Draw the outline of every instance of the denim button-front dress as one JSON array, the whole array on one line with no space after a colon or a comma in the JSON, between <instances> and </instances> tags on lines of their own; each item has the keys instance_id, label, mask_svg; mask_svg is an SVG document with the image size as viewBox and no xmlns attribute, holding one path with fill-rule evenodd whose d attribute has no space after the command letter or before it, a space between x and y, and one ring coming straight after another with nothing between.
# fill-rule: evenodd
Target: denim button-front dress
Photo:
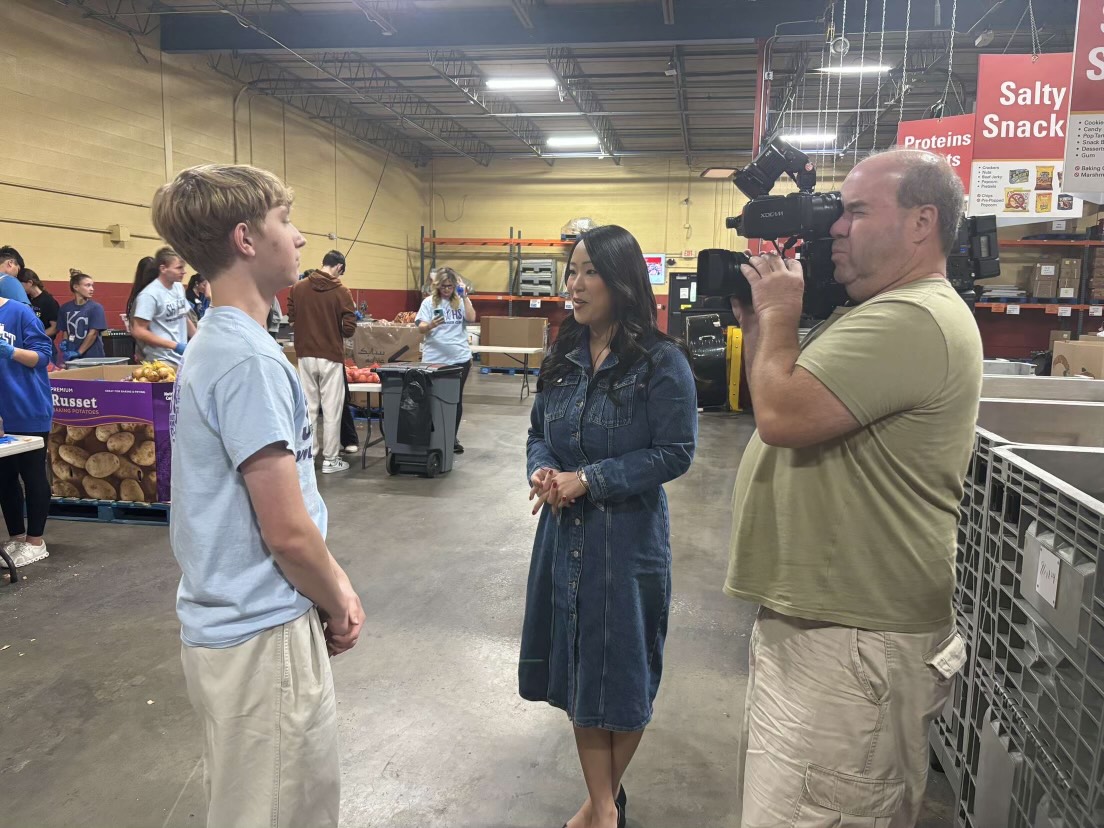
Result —
<instances>
[{"instance_id":1,"label":"denim button-front dress","mask_svg":"<svg viewBox=\"0 0 1104 828\"><path fill-rule=\"evenodd\" d=\"M585 344L567 356L576 370L546 384L534 400L527 449L528 476L544 466L561 471L585 470L591 492L557 515L546 505L537 530L530 569L519 666L520 695L564 709L576 726L621 731L639 731L649 723L660 680L671 593L670 522L663 484L685 473L692 462L697 436L696 389L688 360L677 346L666 340L650 344L648 355L611 383L619 359L612 354L591 378L589 350Z\"/></svg>"}]
</instances>

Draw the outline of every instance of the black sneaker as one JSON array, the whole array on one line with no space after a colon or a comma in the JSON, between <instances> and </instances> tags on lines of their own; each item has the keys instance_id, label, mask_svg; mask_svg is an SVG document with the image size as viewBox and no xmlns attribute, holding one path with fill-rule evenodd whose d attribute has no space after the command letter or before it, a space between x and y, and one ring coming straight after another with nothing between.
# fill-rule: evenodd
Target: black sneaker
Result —
<instances>
[{"instance_id":1,"label":"black sneaker","mask_svg":"<svg viewBox=\"0 0 1104 828\"><path fill-rule=\"evenodd\" d=\"M463 454L465 450L463 446L457 441L454 444L454 454Z\"/></svg>"}]
</instances>

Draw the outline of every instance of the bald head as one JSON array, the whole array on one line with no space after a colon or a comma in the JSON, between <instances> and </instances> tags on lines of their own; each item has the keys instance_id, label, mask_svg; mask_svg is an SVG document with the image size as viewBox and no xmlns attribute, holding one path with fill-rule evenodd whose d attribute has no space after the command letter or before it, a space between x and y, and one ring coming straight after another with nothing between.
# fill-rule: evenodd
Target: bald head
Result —
<instances>
[{"instance_id":1,"label":"bald head","mask_svg":"<svg viewBox=\"0 0 1104 828\"><path fill-rule=\"evenodd\" d=\"M892 149L867 157L852 172L862 171L889 180L897 180L897 205L905 209L930 205L936 208L938 237L942 254L947 256L954 247L963 211L964 192L960 179L943 156L921 150Z\"/></svg>"}]
</instances>

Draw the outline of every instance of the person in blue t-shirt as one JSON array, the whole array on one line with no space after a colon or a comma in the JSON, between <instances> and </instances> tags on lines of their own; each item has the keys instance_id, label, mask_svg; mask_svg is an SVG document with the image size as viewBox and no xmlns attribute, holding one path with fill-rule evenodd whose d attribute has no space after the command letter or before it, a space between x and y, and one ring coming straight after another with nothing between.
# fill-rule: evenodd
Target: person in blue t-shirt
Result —
<instances>
[{"instance_id":1,"label":"person in blue t-shirt","mask_svg":"<svg viewBox=\"0 0 1104 828\"><path fill-rule=\"evenodd\" d=\"M63 336L59 349L65 361L83 358L101 358L106 356L100 334L107 329L106 319L103 306L92 299L94 292L94 279L90 276L78 271L71 274L70 289L75 298L61 307L59 314L59 329Z\"/></svg>"},{"instance_id":2,"label":"person in blue t-shirt","mask_svg":"<svg viewBox=\"0 0 1104 828\"><path fill-rule=\"evenodd\" d=\"M432 287L430 295L423 300L415 319L418 329L425 337L423 348L423 360L427 363L439 363L461 368L461 394L456 413L456 431L458 435L463 409L463 390L472 366L472 353L465 324L476 321L476 313L459 273L451 268L442 267L432 273ZM465 452L457 437L454 444L454 452L458 454Z\"/></svg>"},{"instance_id":3,"label":"person in blue t-shirt","mask_svg":"<svg viewBox=\"0 0 1104 828\"><path fill-rule=\"evenodd\" d=\"M291 193L272 173L245 165L206 165L185 170L154 194L151 213L156 231L210 280L213 302L187 349L176 381L170 427L174 456L184 460L173 467L169 540L182 572L177 598L183 671L204 743L207 816L196 821L212 826L282 825L338 828L340 789L337 711L329 655L339 655L357 644L365 613L348 577L326 546L327 510L318 489L314 466L312 420L298 374L265 328L276 293L296 283L300 249L307 243L290 219Z\"/></svg>"},{"instance_id":4,"label":"person in blue t-shirt","mask_svg":"<svg viewBox=\"0 0 1104 828\"><path fill-rule=\"evenodd\" d=\"M19 279L21 273L25 267L25 263L22 257L16 249L10 246L2 246L0 250L0 297L11 299L27 304L31 303Z\"/></svg>"},{"instance_id":5,"label":"person in blue t-shirt","mask_svg":"<svg viewBox=\"0 0 1104 828\"><path fill-rule=\"evenodd\" d=\"M43 536L49 509L51 492L46 469L47 451L45 447L53 415L52 397L47 369L53 349L30 305L0 297L0 415L5 433L42 437L44 448L0 458L0 505L10 539L2 547L17 566L27 565L48 556Z\"/></svg>"}]
</instances>

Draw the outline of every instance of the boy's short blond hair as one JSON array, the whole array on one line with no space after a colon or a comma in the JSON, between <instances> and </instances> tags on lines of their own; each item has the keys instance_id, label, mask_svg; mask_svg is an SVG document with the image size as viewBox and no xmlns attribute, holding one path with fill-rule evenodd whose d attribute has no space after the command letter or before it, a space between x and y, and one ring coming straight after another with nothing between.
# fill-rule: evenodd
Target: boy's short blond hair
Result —
<instances>
[{"instance_id":1,"label":"boy's short blond hair","mask_svg":"<svg viewBox=\"0 0 1104 828\"><path fill-rule=\"evenodd\" d=\"M173 181L159 188L152 201L152 221L157 232L190 264L210 282L232 264L234 256L229 234L239 223L246 222L255 230L260 230L269 211L276 207L292 205L292 191L277 177L268 171L248 165L210 165L192 167L182 171Z\"/></svg>"}]
</instances>

